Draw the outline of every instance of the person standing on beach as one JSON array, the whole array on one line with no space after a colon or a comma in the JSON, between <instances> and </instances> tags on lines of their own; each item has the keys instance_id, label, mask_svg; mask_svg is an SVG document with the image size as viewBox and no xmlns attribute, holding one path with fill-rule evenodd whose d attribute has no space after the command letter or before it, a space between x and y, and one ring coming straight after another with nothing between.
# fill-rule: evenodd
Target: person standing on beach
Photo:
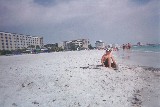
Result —
<instances>
[{"instance_id":1,"label":"person standing on beach","mask_svg":"<svg viewBox=\"0 0 160 107\"><path fill-rule=\"evenodd\" d=\"M125 50L125 45L123 44L122 48L123 46L123 50Z\"/></svg>"},{"instance_id":2,"label":"person standing on beach","mask_svg":"<svg viewBox=\"0 0 160 107\"><path fill-rule=\"evenodd\" d=\"M111 49L107 49L105 54L102 56L101 61L102 65L106 67L113 68L117 68L117 65L115 60L111 53L112 50Z\"/></svg>"},{"instance_id":3,"label":"person standing on beach","mask_svg":"<svg viewBox=\"0 0 160 107\"><path fill-rule=\"evenodd\" d=\"M128 49L132 48L131 47L131 44L129 42L128 44Z\"/></svg>"}]
</instances>

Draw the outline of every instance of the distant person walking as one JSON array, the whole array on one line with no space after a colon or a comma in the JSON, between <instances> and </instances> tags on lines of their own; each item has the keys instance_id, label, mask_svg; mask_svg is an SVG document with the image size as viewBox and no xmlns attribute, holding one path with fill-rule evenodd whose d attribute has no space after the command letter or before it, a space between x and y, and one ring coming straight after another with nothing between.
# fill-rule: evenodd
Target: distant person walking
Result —
<instances>
[{"instance_id":1,"label":"distant person walking","mask_svg":"<svg viewBox=\"0 0 160 107\"><path fill-rule=\"evenodd\" d=\"M129 48L127 49L131 49L131 44L129 42L127 47Z\"/></svg>"},{"instance_id":2,"label":"distant person walking","mask_svg":"<svg viewBox=\"0 0 160 107\"><path fill-rule=\"evenodd\" d=\"M125 50L125 46L124 43L122 47L123 49L124 50Z\"/></svg>"}]
</instances>

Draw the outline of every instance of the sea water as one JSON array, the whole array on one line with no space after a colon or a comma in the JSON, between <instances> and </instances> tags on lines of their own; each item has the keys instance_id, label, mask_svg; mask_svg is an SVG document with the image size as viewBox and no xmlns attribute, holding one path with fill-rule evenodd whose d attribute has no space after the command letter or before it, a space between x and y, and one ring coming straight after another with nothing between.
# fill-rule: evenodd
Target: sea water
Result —
<instances>
[{"instance_id":1,"label":"sea water","mask_svg":"<svg viewBox=\"0 0 160 107\"><path fill-rule=\"evenodd\" d=\"M120 63L124 63L130 65L135 65L144 66L151 67L160 68L160 45L149 45L145 46L139 46L133 47L129 50L126 49L126 50L119 49L121 50L114 52L116 56Z\"/></svg>"},{"instance_id":2,"label":"sea water","mask_svg":"<svg viewBox=\"0 0 160 107\"><path fill-rule=\"evenodd\" d=\"M132 47L132 51L136 51L145 52L149 52L160 53L160 44L158 45L159 44L155 45L150 45L138 46L134 46Z\"/></svg>"}]
</instances>

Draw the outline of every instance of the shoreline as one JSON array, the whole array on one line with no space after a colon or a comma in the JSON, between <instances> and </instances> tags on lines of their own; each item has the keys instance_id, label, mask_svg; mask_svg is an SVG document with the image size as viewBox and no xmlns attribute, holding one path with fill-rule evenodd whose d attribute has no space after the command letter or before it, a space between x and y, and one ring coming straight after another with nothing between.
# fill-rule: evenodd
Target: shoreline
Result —
<instances>
[{"instance_id":1,"label":"shoreline","mask_svg":"<svg viewBox=\"0 0 160 107\"><path fill-rule=\"evenodd\" d=\"M43 106L66 107L76 107L74 106L91 107L95 106L98 107L117 107L115 106L124 107L135 107L139 106L144 107L156 106L160 106L159 102L160 98L160 88L158 84L160 81L160 74L159 69L140 67L141 66L126 65L122 63L119 63L119 69L115 70L107 68L100 66L100 61L101 57L105 51L93 50L88 51L66 52L47 53L32 55L10 56L0 57L1 62L0 63L0 89L0 106L8 107L13 106L21 106L26 107Z\"/></svg>"},{"instance_id":2,"label":"shoreline","mask_svg":"<svg viewBox=\"0 0 160 107\"><path fill-rule=\"evenodd\" d=\"M160 58L160 54L153 52L143 52L128 50L122 51L124 50L119 50L121 51L113 51L113 53L118 61L121 63L125 64L126 65L141 66L151 67L156 68L160 68L160 64L159 66L160 61L159 58Z\"/></svg>"}]
</instances>

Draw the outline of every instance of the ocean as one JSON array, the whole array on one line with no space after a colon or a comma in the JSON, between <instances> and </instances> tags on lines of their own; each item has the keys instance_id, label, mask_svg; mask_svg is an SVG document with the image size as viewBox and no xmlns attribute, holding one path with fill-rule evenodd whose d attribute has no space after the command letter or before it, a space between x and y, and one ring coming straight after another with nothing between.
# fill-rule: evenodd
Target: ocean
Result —
<instances>
[{"instance_id":1,"label":"ocean","mask_svg":"<svg viewBox=\"0 0 160 107\"><path fill-rule=\"evenodd\" d=\"M136 51L147 52L155 52L160 53L160 45L146 45L144 46L134 46L132 47L132 51Z\"/></svg>"},{"instance_id":2,"label":"ocean","mask_svg":"<svg viewBox=\"0 0 160 107\"><path fill-rule=\"evenodd\" d=\"M119 51L115 51L114 53L116 56L118 60L119 58L119 62L122 63L129 65L134 65L149 67L160 68L160 45L151 45L153 46L147 45L149 46L137 46L133 47L129 50L124 50L120 49Z\"/></svg>"}]
</instances>

